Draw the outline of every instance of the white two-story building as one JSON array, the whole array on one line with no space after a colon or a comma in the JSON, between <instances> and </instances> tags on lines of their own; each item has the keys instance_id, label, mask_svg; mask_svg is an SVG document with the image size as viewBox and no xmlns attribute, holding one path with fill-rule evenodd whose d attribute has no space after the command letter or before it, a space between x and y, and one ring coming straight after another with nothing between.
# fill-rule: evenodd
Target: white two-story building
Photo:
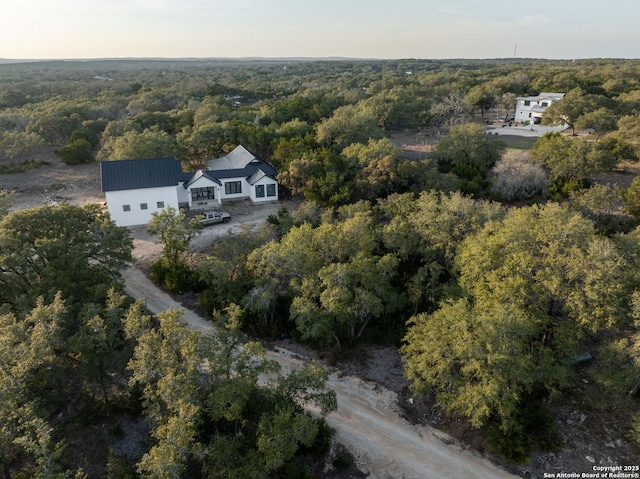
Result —
<instances>
[{"instance_id":1,"label":"white two-story building","mask_svg":"<svg viewBox=\"0 0 640 479\"><path fill-rule=\"evenodd\" d=\"M541 118L545 110L553 103L558 101L564 97L565 93L554 93L544 92L537 96L517 97L516 110L514 118L514 121L523 123L528 122L540 122L535 118Z\"/></svg>"}]
</instances>

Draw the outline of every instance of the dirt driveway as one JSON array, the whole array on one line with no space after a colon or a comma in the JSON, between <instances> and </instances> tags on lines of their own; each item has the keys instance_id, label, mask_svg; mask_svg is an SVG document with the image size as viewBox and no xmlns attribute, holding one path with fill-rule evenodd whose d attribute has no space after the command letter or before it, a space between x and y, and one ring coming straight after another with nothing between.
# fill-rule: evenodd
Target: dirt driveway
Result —
<instances>
[{"instance_id":1,"label":"dirt driveway","mask_svg":"<svg viewBox=\"0 0 640 479\"><path fill-rule=\"evenodd\" d=\"M356 459L358 467L372 478L388 479L459 478L495 479L516 477L498 468L476 453L464 449L447 435L429 427L412 425L400 415L397 394L378 385L334 368L331 372L329 386L337 392L338 410L327 418L329 423L336 431L338 441L348 448ZM99 164L69 167L62 164L55 165L20 174L0 175L0 189L14 190L16 194L13 210L60 202L81 205L105 201L100 189ZM137 298L144 298L149 309L156 312L169 308L184 309L183 317L194 329L206 330L212 327L211 323L185 308L155 286L138 267L134 266L123 272L127 292ZM275 214L281 206L295 207L294 203L279 202L262 205L249 205L240 203L226 207L233 215L230 223L206 227L193 244L194 249L202 251L216 238L238 229L241 225L260 224L271 214ZM134 238L134 255L137 265L146 266L161 253L161 249L147 233L145 227L135 227L130 229ZM281 364L284 372L300 366L306 359L283 348L276 348L267 355Z\"/></svg>"},{"instance_id":2,"label":"dirt driveway","mask_svg":"<svg viewBox=\"0 0 640 479\"><path fill-rule=\"evenodd\" d=\"M335 429L337 440L355 456L357 467L372 478L386 479L459 478L491 479L516 478L472 451L463 449L456 441L444 433L426 426L414 426L400 416L397 394L376 384L333 368L330 375L328 386L337 392L338 410L327 418L328 423ZM199 330L211 329L212 325L193 311L185 308L155 286L135 265L124 272L127 293L136 298L145 298L147 306L153 313L169 308L184 309L183 319L193 328ZM258 224L265 221L267 215L276 213L282 204L275 203L244 209L242 205L230 208L233 218L229 224L205 228L194 248L201 249L215 239L243 225ZM134 239L134 256L137 262L147 264L162 251L146 233L143 227L132 228ZM307 359L282 347L277 347L268 352L268 357L279 362L284 373L301 366Z\"/></svg>"}]
</instances>

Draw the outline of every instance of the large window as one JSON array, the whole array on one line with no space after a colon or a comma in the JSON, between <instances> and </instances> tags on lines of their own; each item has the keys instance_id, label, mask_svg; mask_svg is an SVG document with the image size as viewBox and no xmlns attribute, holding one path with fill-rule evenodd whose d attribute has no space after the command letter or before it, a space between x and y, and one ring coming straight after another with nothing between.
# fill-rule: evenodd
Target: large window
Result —
<instances>
[{"instance_id":1,"label":"large window","mask_svg":"<svg viewBox=\"0 0 640 479\"><path fill-rule=\"evenodd\" d=\"M131 208L129 204L125 204L124 206L123 204L123 210L124 212L128 212L131 211Z\"/></svg>"},{"instance_id":2,"label":"large window","mask_svg":"<svg viewBox=\"0 0 640 479\"><path fill-rule=\"evenodd\" d=\"M163 209L165 206L164 201L158 201L157 204L157 208L159 209Z\"/></svg>"},{"instance_id":3,"label":"large window","mask_svg":"<svg viewBox=\"0 0 640 479\"><path fill-rule=\"evenodd\" d=\"M241 181L236 181L232 182L225 182L225 193L228 194L238 194L242 193L242 185Z\"/></svg>"},{"instance_id":4,"label":"large window","mask_svg":"<svg viewBox=\"0 0 640 479\"><path fill-rule=\"evenodd\" d=\"M268 197L272 197L276 196L276 185L274 184L268 184L267 187L267 195Z\"/></svg>"},{"instance_id":5,"label":"large window","mask_svg":"<svg viewBox=\"0 0 640 479\"><path fill-rule=\"evenodd\" d=\"M256 185L255 189L255 193L256 197L264 197L265 195L265 189L264 185Z\"/></svg>"},{"instance_id":6,"label":"large window","mask_svg":"<svg viewBox=\"0 0 640 479\"><path fill-rule=\"evenodd\" d=\"M199 201L206 200L215 199L215 187L204 187L200 188L192 188L191 193L192 201Z\"/></svg>"},{"instance_id":7,"label":"large window","mask_svg":"<svg viewBox=\"0 0 640 479\"><path fill-rule=\"evenodd\" d=\"M146 203L141 203L140 205L140 209L143 210L147 210L148 208L148 204Z\"/></svg>"}]
</instances>

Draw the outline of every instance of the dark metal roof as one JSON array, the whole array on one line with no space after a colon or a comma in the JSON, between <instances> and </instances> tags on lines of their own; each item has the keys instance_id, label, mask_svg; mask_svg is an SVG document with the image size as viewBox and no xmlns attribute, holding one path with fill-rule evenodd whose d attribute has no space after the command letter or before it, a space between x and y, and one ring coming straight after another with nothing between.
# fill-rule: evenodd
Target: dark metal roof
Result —
<instances>
[{"instance_id":1,"label":"dark metal roof","mask_svg":"<svg viewBox=\"0 0 640 479\"><path fill-rule=\"evenodd\" d=\"M151 159L138 159L107 161L101 162L101 180L103 192L112 191L170 186L177 186L184 176L182 172L180 162L174 158L153 158Z\"/></svg>"},{"instance_id":2,"label":"dark metal roof","mask_svg":"<svg viewBox=\"0 0 640 479\"><path fill-rule=\"evenodd\" d=\"M208 178L215 179L239 178L243 177L248 179L261 170L266 175L276 180L277 171L265 162L262 161L258 162L254 162L249 164L243 168L239 169L221 170L210 170L206 172Z\"/></svg>"}]
</instances>

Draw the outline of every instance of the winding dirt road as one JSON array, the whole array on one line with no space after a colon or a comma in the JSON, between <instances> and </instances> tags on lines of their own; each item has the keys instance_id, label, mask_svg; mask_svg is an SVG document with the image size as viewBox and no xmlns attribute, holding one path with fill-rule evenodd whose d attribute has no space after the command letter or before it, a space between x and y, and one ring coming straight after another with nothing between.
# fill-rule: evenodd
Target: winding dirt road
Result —
<instances>
[{"instance_id":1,"label":"winding dirt road","mask_svg":"<svg viewBox=\"0 0 640 479\"><path fill-rule=\"evenodd\" d=\"M500 469L478 454L460 447L454 439L433 428L413 425L401 417L397 404L397 394L374 384L353 376L345 376L336 370L329 377L328 386L337 392L338 410L327 417L327 421L336 432L337 440L353 454L359 469L370 474L371 479L462 479L466 478L483 479L502 479L517 477ZM183 309L183 319L194 329L204 331L212 328L212 324L175 301L168 295L159 289L137 267L132 267L123 272L127 293L136 298L145 298L147 307L154 313L170 308ZM302 365L303 359L285 350L278 349L268 352L268 357L280 362L283 374ZM134 241L134 257L138 260L146 260L160 253L159 248L148 238L138 236ZM228 227L209 231L210 237L226 234Z\"/></svg>"}]
</instances>

